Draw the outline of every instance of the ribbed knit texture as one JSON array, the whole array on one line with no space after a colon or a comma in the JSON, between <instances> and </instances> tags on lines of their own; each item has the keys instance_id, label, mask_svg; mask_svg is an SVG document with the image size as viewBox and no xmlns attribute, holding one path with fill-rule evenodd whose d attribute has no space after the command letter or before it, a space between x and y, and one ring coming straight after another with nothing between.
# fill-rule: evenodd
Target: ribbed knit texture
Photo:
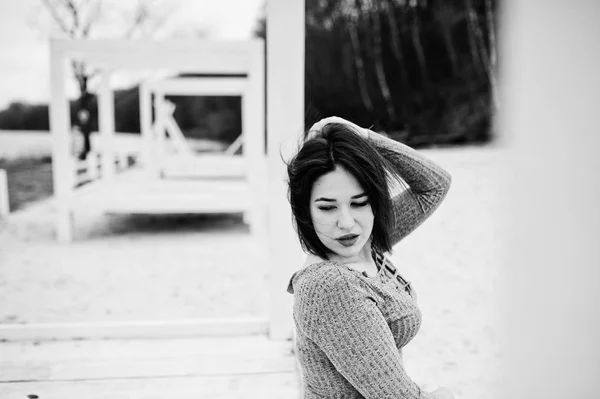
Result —
<instances>
[{"instance_id":1,"label":"ribbed knit texture","mask_svg":"<svg viewBox=\"0 0 600 399\"><path fill-rule=\"evenodd\" d=\"M295 295L293 315L296 327L296 346L298 359L302 369L305 398L352 399L420 398L433 399L432 395L421 390L409 377L403 368L402 349L416 334L421 324L421 315L411 291L407 291L397 276L390 273L386 267L381 267L377 276L371 278L334 261L325 261L307 266L293 275L287 290ZM395 173L399 174L409 187L393 199L396 223L392 238L394 245L424 221L437 207L449 189L450 177L447 172L409 147L371 132L370 140L393 164Z\"/></svg>"}]
</instances>

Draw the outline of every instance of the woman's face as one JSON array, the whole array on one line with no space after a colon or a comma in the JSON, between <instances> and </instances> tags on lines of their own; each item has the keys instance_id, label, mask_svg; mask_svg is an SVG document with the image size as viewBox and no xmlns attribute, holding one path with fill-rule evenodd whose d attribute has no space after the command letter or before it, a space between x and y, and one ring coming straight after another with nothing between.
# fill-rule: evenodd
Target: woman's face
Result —
<instances>
[{"instance_id":1,"label":"woman's face","mask_svg":"<svg viewBox=\"0 0 600 399\"><path fill-rule=\"evenodd\" d=\"M339 258L337 260L347 263L360 260L358 256L370 239L373 227L374 217L369 198L354 176L338 165L335 170L322 176L316 180L313 186L310 199L310 209L312 222L316 233L321 242Z\"/></svg>"}]
</instances>

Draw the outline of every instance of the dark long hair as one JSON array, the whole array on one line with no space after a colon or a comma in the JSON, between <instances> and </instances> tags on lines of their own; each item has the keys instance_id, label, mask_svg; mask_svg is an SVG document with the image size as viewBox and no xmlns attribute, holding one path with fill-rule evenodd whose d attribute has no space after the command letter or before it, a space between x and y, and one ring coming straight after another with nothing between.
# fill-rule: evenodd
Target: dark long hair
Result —
<instances>
[{"instance_id":1,"label":"dark long hair","mask_svg":"<svg viewBox=\"0 0 600 399\"><path fill-rule=\"evenodd\" d=\"M367 194L374 214L374 222L372 234L372 247L381 254L391 250L390 232L394 227L394 218L389 185L389 168L386 160L369 141L358 134L348 125L333 123L327 125L313 138L305 142L299 151L287 164L288 182L288 193L297 234L304 251L326 259L331 252L319 239L312 223L310 208L310 196L315 181L322 176L335 170L338 166L343 168L353 176Z\"/></svg>"}]
</instances>

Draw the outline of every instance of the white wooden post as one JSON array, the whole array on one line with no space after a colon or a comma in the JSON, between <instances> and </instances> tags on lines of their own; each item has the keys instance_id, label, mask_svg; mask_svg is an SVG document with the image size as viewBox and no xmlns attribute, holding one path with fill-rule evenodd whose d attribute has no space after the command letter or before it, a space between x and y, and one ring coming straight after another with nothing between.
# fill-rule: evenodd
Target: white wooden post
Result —
<instances>
[{"instance_id":1,"label":"white wooden post","mask_svg":"<svg viewBox=\"0 0 600 399\"><path fill-rule=\"evenodd\" d=\"M98 155L95 151L89 153L86 159L87 167L87 177L92 181L96 181L99 177L99 166Z\"/></svg>"},{"instance_id":2,"label":"white wooden post","mask_svg":"<svg viewBox=\"0 0 600 399\"><path fill-rule=\"evenodd\" d=\"M148 176L153 176L154 172L152 163L154 146L154 136L152 126L152 96L147 84L149 83L146 82L140 85L139 93L140 109L140 125L142 141L141 158L141 163Z\"/></svg>"},{"instance_id":3,"label":"white wooden post","mask_svg":"<svg viewBox=\"0 0 600 399\"><path fill-rule=\"evenodd\" d=\"M302 255L292 225L285 181L285 168L279 155L288 158L295 149L291 146L284 147L284 142L297 141L289 136L302 133L304 125L304 1L292 0L272 0L267 3L267 19L269 26L267 33L267 121L269 188L269 212L270 276L270 338L275 339L287 339L292 337L293 326L291 313L292 296L286 292L287 283L293 272L302 265Z\"/></svg>"},{"instance_id":4,"label":"white wooden post","mask_svg":"<svg viewBox=\"0 0 600 399\"><path fill-rule=\"evenodd\" d=\"M165 164L166 144L166 132L165 119L166 115L165 102L165 95L163 91L156 90L154 97L154 109L156 117L153 127L154 139L154 152L155 176L161 176L163 172Z\"/></svg>"},{"instance_id":5,"label":"white wooden post","mask_svg":"<svg viewBox=\"0 0 600 399\"><path fill-rule=\"evenodd\" d=\"M251 232L262 242L266 239L267 229L267 214L266 197L267 183L265 155L265 99L264 54L263 43L254 43L251 56L251 64L248 75L248 87L242 98L242 126L243 156L248 166L248 178L251 191L251 209L248 220L251 227Z\"/></svg>"},{"instance_id":6,"label":"white wooden post","mask_svg":"<svg viewBox=\"0 0 600 399\"><path fill-rule=\"evenodd\" d=\"M8 216L9 212L10 212L8 187L6 170L0 168L0 218Z\"/></svg>"},{"instance_id":7,"label":"white wooden post","mask_svg":"<svg viewBox=\"0 0 600 399\"><path fill-rule=\"evenodd\" d=\"M67 61L67 55L61 42L51 39L50 46L51 51L50 74L50 126L52 137L53 185L57 214L57 227L56 231L57 239L62 242L72 242L73 234L72 193L73 189L73 166L71 160L71 154L70 117L65 85Z\"/></svg>"},{"instance_id":8,"label":"white wooden post","mask_svg":"<svg viewBox=\"0 0 600 399\"><path fill-rule=\"evenodd\" d=\"M102 179L109 181L113 181L116 173L115 156L115 131L114 108L114 99L111 87L111 70L103 70L101 77L99 91L98 111L99 115L99 127L102 143Z\"/></svg>"}]
</instances>

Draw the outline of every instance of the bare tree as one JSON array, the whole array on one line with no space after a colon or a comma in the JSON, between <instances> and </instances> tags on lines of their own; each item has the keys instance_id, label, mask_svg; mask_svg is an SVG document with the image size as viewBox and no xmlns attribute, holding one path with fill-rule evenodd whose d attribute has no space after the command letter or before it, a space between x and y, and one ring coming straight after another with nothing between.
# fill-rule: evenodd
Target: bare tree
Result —
<instances>
[{"instance_id":1,"label":"bare tree","mask_svg":"<svg viewBox=\"0 0 600 399\"><path fill-rule=\"evenodd\" d=\"M388 20L392 44L391 48L395 58L398 63L398 68L401 75L404 87L409 87L409 78L406 69L405 59L402 45L401 33L396 18L393 0L385 0L384 6Z\"/></svg>"},{"instance_id":2,"label":"bare tree","mask_svg":"<svg viewBox=\"0 0 600 399\"><path fill-rule=\"evenodd\" d=\"M472 4L471 0L465 0L467 11L467 15L469 22L469 30L473 35L479 59L490 83L493 103L495 108L497 108L499 103L498 95L497 91L498 91L494 68L492 63L495 63L495 48L492 48L493 57L489 57L484 35L480 25L478 16ZM485 5L491 7L491 4L487 3ZM495 42L493 41L490 43L495 46ZM488 19L488 24L492 21Z\"/></svg>"},{"instance_id":3,"label":"bare tree","mask_svg":"<svg viewBox=\"0 0 600 399\"><path fill-rule=\"evenodd\" d=\"M363 104L368 111L372 112L374 108L373 103L369 94L365 68L365 63L360 42L358 27L360 25L362 5L361 0L355 0L354 3L355 8L352 12L351 6L347 8L348 28L354 61L357 72L357 80L361 97Z\"/></svg>"},{"instance_id":4,"label":"bare tree","mask_svg":"<svg viewBox=\"0 0 600 399\"><path fill-rule=\"evenodd\" d=\"M490 81L492 85L492 91L494 102L497 109L500 106L497 86L497 82L495 76L496 72L497 56L496 47L497 49L494 18L494 12L492 4L492 0L485 0L486 18L489 43L489 63L488 63L490 75Z\"/></svg>"},{"instance_id":5,"label":"bare tree","mask_svg":"<svg viewBox=\"0 0 600 399\"><path fill-rule=\"evenodd\" d=\"M383 62L382 37L382 28L381 26L379 0L374 3L374 10L370 13L372 17L373 31L373 50L375 71L379 85L381 93L385 103L388 116L394 123L397 119L397 117L386 75Z\"/></svg>"},{"instance_id":6,"label":"bare tree","mask_svg":"<svg viewBox=\"0 0 600 399\"><path fill-rule=\"evenodd\" d=\"M431 5L439 31L441 35L452 69L453 74L457 76L459 68L458 66L459 54L453 40L453 31L455 26L464 19L464 16L454 3L450 2L438 2Z\"/></svg>"},{"instance_id":7,"label":"bare tree","mask_svg":"<svg viewBox=\"0 0 600 399\"><path fill-rule=\"evenodd\" d=\"M469 47L471 52L472 64L474 65L476 73L480 76L482 73L481 68L485 61L481 57L480 53L478 49L476 34L477 29L475 25L477 18L476 13L470 0L464 0L465 13L467 18L468 28L467 30L469 43Z\"/></svg>"},{"instance_id":8,"label":"bare tree","mask_svg":"<svg viewBox=\"0 0 600 399\"><path fill-rule=\"evenodd\" d=\"M421 32L422 30L418 8L419 6L418 1L411 1L410 8L410 16L411 20L410 25L412 43L417 57L423 82L426 87L429 86L429 80L428 67L423 44L421 38Z\"/></svg>"},{"instance_id":9,"label":"bare tree","mask_svg":"<svg viewBox=\"0 0 600 399\"><path fill-rule=\"evenodd\" d=\"M53 23L64 36L74 39L86 39L92 37L92 30L99 25L105 13L105 3L101 0L40 0L50 16ZM125 17L128 21L124 24L124 28L119 37L132 38L153 35L163 26L173 9L168 9L158 0L138 0L133 9L129 11ZM97 73L85 63L75 60L72 64L73 73L78 85L79 97L76 103L76 115L77 125L83 136L83 149L79 155L79 159L85 159L91 150L92 117L92 95L90 91L90 82Z\"/></svg>"}]
</instances>

